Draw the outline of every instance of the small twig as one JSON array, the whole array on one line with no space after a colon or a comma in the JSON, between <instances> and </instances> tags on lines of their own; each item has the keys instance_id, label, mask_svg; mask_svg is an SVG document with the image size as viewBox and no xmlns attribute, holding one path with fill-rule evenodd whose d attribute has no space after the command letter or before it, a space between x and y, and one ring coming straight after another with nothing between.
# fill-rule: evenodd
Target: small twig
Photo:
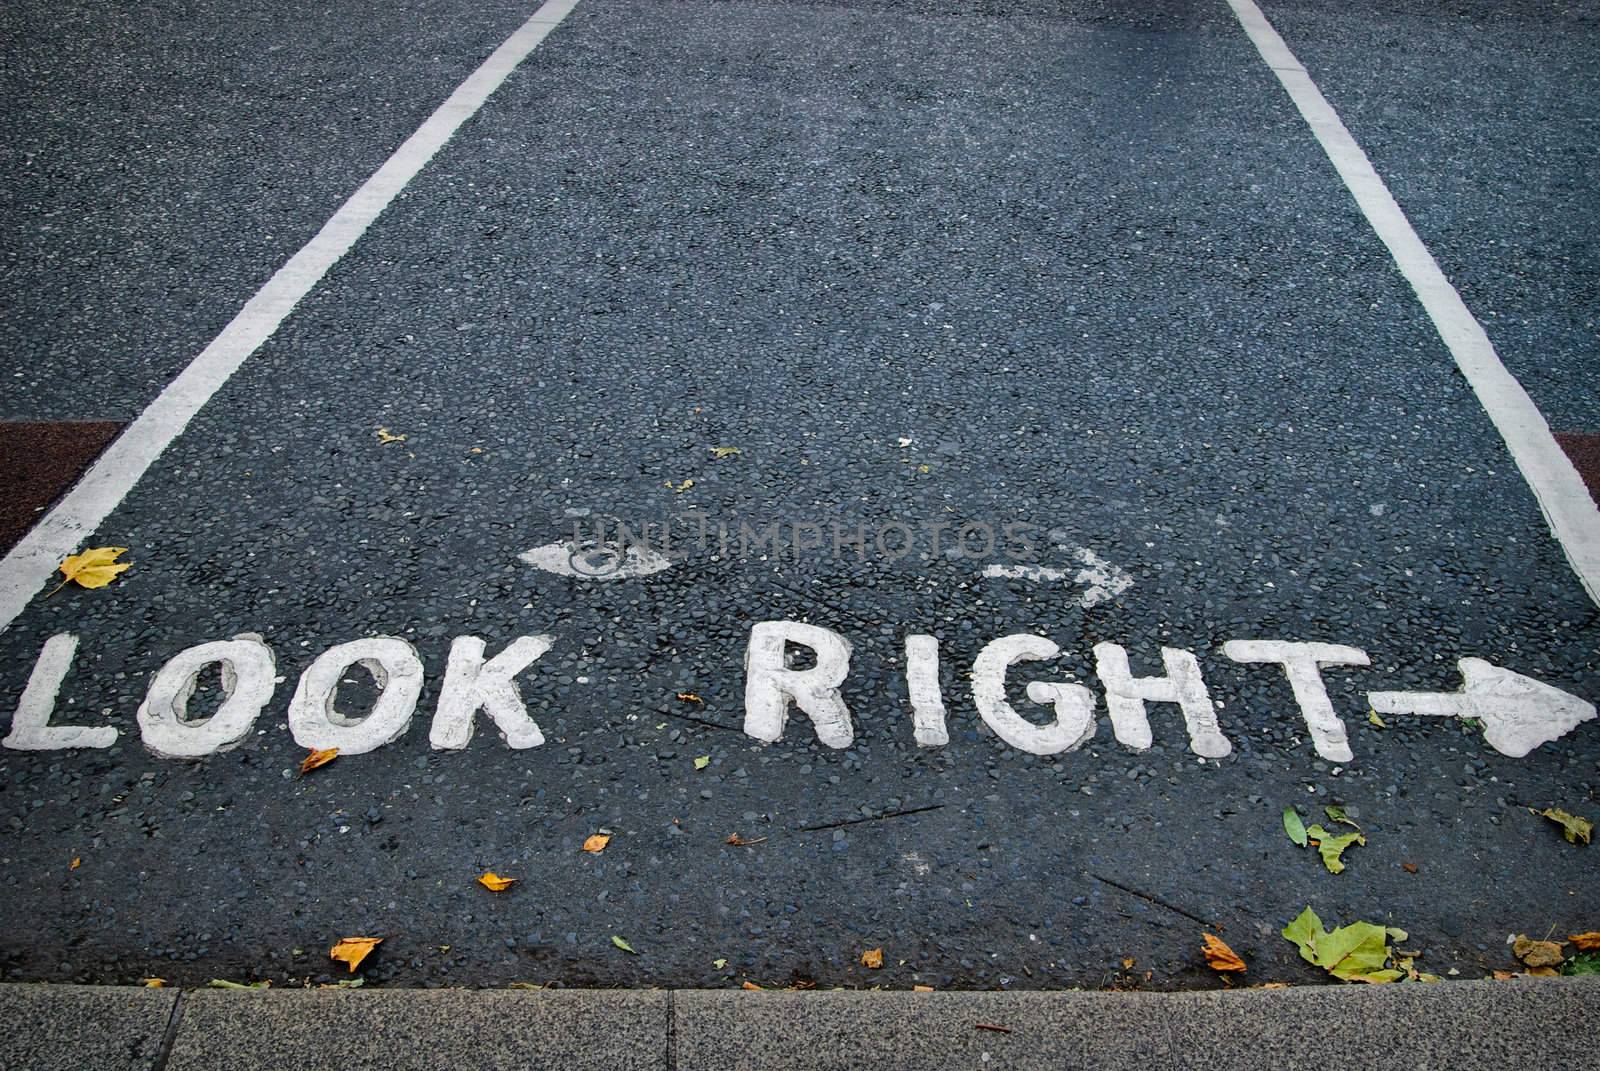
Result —
<instances>
[{"instance_id":1,"label":"small twig","mask_svg":"<svg viewBox=\"0 0 1600 1071\"><path fill-rule=\"evenodd\" d=\"M814 825L797 827L797 831L802 832L826 831L850 825L880 820L909 816L941 809L945 806L941 804L897 811L885 812L879 814Z\"/></svg>"},{"instance_id":2,"label":"small twig","mask_svg":"<svg viewBox=\"0 0 1600 1071\"><path fill-rule=\"evenodd\" d=\"M974 1024L974 1029L1008 1034L1012 1032L1011 1028L993 1024L979 1023Z\"/></svg>"}]
</instances>

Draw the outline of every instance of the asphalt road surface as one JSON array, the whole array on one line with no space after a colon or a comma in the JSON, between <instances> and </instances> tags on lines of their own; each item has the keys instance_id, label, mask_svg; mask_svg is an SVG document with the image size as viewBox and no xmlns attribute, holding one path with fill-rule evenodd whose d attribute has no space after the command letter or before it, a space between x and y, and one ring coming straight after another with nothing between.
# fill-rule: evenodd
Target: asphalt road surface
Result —
<instances>
[{"instance_id":1,"label":"asphalt road surface","mask_svg":"<svg viewBox=\"0 0 1600 1071\"><path fill-rule=\"evenodd\" d=\"M580 0L444 143L240 365L195 398L192 419L71 547L126 546L131 569L94 591L34 574L0 640L0 717L22 708L0 757L0 956L8 980L331 980L328 945L358 933L386 939L362 970L372 984L1210 986L1199 934L1218 933L1251 963L1248 981L1318 979L1278 931L1302 910L1405 927L1427 970L1475 978L1510 964L1505 936L1600 929L1593 856L1535 810L1600 811L1600 615L1492 416L1344 180L1228 3L663 3ZM134 9L18 0L0 12L3 419L133 421L535 8L436 0L383 4L153 3ZM1264 6L1554 432L1599 433L1599 36L1593 7L1473 2ZM1341 805L1365 836L1336 876L1282 830L1291 804L1311 823ZM1318 643L1327 702L1229 641ZM525 655L514 687L477 677L465 636ZM1426 700L1380 693L1458 693L1464 660L1493 696ZM310 744L342 753L302 778ZM499 894L477 883L486 870L519 880Z\"/></svg>"}]
</instances>

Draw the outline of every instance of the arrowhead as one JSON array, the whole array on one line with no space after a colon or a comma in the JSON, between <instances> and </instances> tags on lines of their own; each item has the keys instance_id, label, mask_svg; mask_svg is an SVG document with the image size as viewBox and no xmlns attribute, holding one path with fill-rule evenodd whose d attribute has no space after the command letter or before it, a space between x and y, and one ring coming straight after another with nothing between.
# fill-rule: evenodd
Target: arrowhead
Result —
<instances>
[{"instance_id":1,"label":"arrowhead","mask_svg":"<svg viewBox=\"0 0 1600 1071\"><path fill-rule=\"evenodd\" d=\"M1471 714L1484 722L1486 742L1509 757L1523 757L1540 745L1560 738L1581 723L1597 717L1596 706L1566 692L1533 679L1496 666L1482 659L1461 658L1458 664L1464 680L1464 690Z\"/></svg>"}]
</instances>

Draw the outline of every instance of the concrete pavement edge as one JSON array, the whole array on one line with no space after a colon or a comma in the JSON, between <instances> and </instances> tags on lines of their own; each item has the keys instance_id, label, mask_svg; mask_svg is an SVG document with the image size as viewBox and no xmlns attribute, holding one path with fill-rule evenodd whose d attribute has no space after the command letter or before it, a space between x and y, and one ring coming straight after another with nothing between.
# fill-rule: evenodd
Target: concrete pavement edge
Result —
<instances>
[{"instance_id":1,"label":"concrete pavement edge","mask_svg":"<svg viewBox=\"0 0 1600 1071\"><path fill-rule=\"evenodd\" d=\"M1169 993L1059 992L951 992L647 990L303 990L221 991L12 984L0 986L0 1067L9 1071L231 1071L249 1068L370 1068L579 1069L872 1068L876 1071L953 1068L1250 1069L1392 1065L1416 1070L1498 1066L1569 1071L1600 1067L1592 1016L1600 1001L1600 980L1562 979Z\"/></svg>"}]
</instances>

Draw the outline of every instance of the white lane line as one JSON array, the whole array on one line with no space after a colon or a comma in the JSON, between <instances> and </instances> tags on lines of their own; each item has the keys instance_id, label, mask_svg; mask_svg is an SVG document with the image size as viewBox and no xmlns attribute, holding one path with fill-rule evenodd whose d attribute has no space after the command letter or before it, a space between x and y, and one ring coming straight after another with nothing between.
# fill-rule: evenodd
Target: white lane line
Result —
<instances>
[{"instance_id":1,"label":"white lane line","mask_svg":"<svg viewBox=\"0 0 1600 1071\"><path fill-rule=\"evenodd\" d=\"M1590 598L1600 605L1600 512L1568 457L1556 442L1546 421L1517 379L1504 367L1482 327L1440 269L1364 153L1322 93L1253 0L1227 0L1244 29L1288 93L1366 217L1418 297L1459 368L1503 438L1543 512L1554 535Z\"/></svg>"},{"instance_id":2,"label":"white lane line","mask_svg":"<svg viewBox=\"0 0 1600 1071\"><path fill-rule=\"evenodd\" d=\"M107 450L70 492L0 562L0 633L9 627L52 575L59 563L102 523L201 408L268 338L440 149L528 55L574 8L579 0L548 0L489 56L241 309L219 335L180 373Z\"/></svg>"}]
</instances>

